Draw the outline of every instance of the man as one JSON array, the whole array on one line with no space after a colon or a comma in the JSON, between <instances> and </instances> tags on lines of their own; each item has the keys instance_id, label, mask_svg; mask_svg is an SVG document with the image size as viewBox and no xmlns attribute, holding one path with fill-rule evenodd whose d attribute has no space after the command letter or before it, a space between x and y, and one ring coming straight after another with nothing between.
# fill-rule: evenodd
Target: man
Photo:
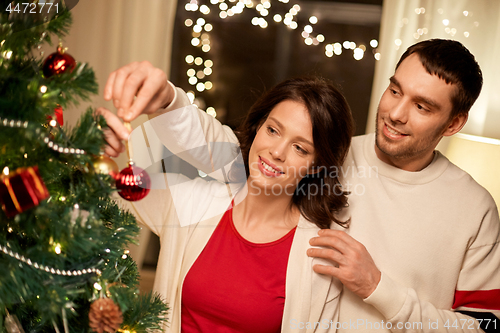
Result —
<instances>
[{"instance_id":1,"label":"man","mask_svg":"<svg viewBox=\"0 0 500 333\"><path fill-rule=\"evenodd\" d=\"M333 261L338 267L318 265L314 267L316 272L338 278L344 285L337 327L339 331L446 332L479 331L499 331L500 297L500 224L497 209L491 196L467 174L452 164L435 149L442 137L456 134L466 123L469 110L479 94L482 83L481 71L470 52L458 42L446 40L428 40L410 47L402 57L379 104L376 133L354 138L349 155L342 170L343 184L351 193L345 216L352 219L348 230L323 230L310 241L311 245L327 247L308 249L308 255ZM114 100L119 116L126 120L134 119L140 113L155 113L159 107L168 106L167 110L187 103L181 92L174 92L164 75L145 62L127 66L111 74L105 89L105 98ZM123 149L119 138L125 139L128 134L108 111L102 111L114 132L108 134L116 138L106 152L114 156ZM220 125L207 135L209 141L232 140Z\"/></svg>"},{"instance_id":2,"label":"man","mask_svg":"<svg viewBox=\"0 0 500 333\"><path fill-rule=\"evenodd\" d=\"M338 268L318 266L316 272L331 275L340 279L345 286L341 304L339 324L345 324L342 330L357 329L368 331L375 330L375 326L396 331L466 331L477 330L478 326L459 312L481 319L497 320L488 324L488 329L500 328L498 319L488 313L500 314L500 261L498 212L490 195L469 176L434 150L442 137L455 134L464 126L470 108L478 96L482 85L481 72L472 55L459 42L444 40L429 40L411 46L402 57L379 104L375 134L353 138L350 155L344 165L345 183L350 185L349 210L352 223L348 234L330 229L311 241L312 245L330 246L332 250L310 249L308 255L330 259L339 264Z\"/></svg>"}]
</instances>

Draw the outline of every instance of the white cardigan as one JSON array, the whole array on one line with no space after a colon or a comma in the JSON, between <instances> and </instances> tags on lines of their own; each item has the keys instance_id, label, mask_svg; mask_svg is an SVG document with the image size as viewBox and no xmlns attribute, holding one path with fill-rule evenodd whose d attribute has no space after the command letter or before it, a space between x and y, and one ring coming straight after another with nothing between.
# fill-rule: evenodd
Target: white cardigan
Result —
<instances>
[{"instance_id":1,"label":"white cardigan","mask_svg":"<svg viewBox=\"0 0 500 333\"><path fill-rule=\"evenodd\" d=\"M167 326L164 332L180 332L181 323L181 297L183 281L190 268L202 251L241 184L224 184L217 181L208 182L200 178L192 180L180 174L152 175L153 188L147 197L134 203L121 201L124 208L128 208L139 220L159 236L161 246L154 286L154 290L160 294L170 307ZM290 251L286 276L286 294L282 324L282 332L334 332L338 315L338 301L342 287L339 280L313 272L312 267L315 263L327 264L324 260L311 258L306 255L310 239L317 235L319 228L301 216L299 220ZM179 154L190 148L206 145L205 133L211 133L213 118L209 115L193 106L183 107L190 104L184 93L179 89L174 100L168 109L176 111L156 115L144 127L150 147L161 141L172 153ZM193 150L197 155L190 161L190 154L182 154L182 158L195 164L201 169L200 160L204 166L217 164L208 145L206 155L198 149ZM234 135L228 127L226 132L218 134L219 141L234 142ZM132 140L141 141L139 132L133 131ZM205 173L220 172L222 170L210 170L204 169ZM148 167L143 163L136 160L139 166Z\"/></svg>"}]
</instances>

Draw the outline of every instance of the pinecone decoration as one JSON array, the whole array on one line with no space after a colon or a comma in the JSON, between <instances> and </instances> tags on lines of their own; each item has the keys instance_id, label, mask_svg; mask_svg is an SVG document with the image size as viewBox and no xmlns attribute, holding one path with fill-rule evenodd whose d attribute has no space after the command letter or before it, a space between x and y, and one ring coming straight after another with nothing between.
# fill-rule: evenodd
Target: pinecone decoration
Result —
<instances>
[{"instance_id":1,"label":"pinecone decoration","mask_svg":"<svg viewBox=\"0 0 500 333\"><path fill-rule=\"evenodd\" d=\"M91 304L89 314L89 326L94 332L101 333L105 332L110 333L114 333L121 325L123 321L122 313L118 305L115 304L112 299L108 298L101 298L96 300Z\"/></svg>"}]
</instances>

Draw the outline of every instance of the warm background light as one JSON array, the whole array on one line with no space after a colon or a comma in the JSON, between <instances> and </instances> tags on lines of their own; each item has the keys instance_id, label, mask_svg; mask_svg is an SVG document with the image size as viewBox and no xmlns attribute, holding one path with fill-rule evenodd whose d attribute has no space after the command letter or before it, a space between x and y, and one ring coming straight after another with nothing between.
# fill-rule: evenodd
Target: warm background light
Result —
<instances>
[{"instance_id":1,"label":"warm background light","mask_svg":"<svg viewBox=\"0 0 500 333\"><path fill-rule=\"evenodd\" d=\"M500 140L481 137L477 136L462 134L456 134L449 139L448 145L445 149L445 154L449 160L470 174L475 180L489 191L495 200L498 208L500 201Z\"/></svg>"}]
</instances>

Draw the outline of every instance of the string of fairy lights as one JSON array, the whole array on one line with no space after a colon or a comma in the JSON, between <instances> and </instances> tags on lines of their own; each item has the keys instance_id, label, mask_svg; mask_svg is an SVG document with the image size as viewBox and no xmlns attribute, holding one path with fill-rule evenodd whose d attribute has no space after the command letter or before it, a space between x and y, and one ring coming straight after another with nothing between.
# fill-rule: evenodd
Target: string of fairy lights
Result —
<instances>
[{"instance_id":1,"label":"string of fairy lights","mask_svg":"<svg viewBox=\"0 0 500 333\"><path fill-rule=\"evenodd\" d=\"M210 34L215 27L208 20L208 14L216 10L220 19L226 19L242 13L246 10L254 10L256 14L251 20L251 25L265 29L272 23L285 25L290 29L295 30L299 28L298 18L301 12L300 4L291 4L289 0L277 0L284 4L290 4L288 11L284 14L277 13L271 16L272 0L210 0L210 4L199 4L200 0L190 0L183 8L189 12L199 12L199 17L195 19L188 18L184 21L184 25L192 29L191 45L205 53L207 57L188 55L184 56L186 63L191 66L186 73L188 82L195 88L187 93L192 103L196 100L196 92L201 93L206 90L211 90L214 85L210 78L213 73L213 61L207 56L211 50ZM367 50L367 46L350 41L327 43L324 35L315 31L314 27L319 21L318 17L310 16L302 29L301 34L305 44L316 46L325 42L324 51L325 56L330 58L339 55L350 49L355 60L361 60ZM380 55L377 50L378 41L374 38L369 44L376 60L380 60ZM207 107L206 112L215 117L217 113L214 107Z\"/></svg>"},{"instance_id":2,"label":"string of fairy lights","mask_svg":"<svg viewBox=\"0 0 500 333\"><path fill-rule=\"evenodd\" d=\"M456 18L453 23L447 16L443 8L438 8L435 13L436 17L442 24L443 32L451 38L461 37L459 33L465 38L469 38L472 32L479 27L479 22L474 19L474 12L466 10L462 11L462 15L469 21L465 24L461 24L459 29L453 25L457 22ZM429 28L425 26L421 26L416 28L412 34L414 40L418 40L429 33ZM407 17L403 17L397 24L400 29L404 29L412 21ZM424 7L418 7L414 9L415 16L425 15L429 11ZM403 43L402 39L396 38L394 41L394 46L397 51Z\"/></svg>"},{"instance_id":3,"label":"string of fairy lights","mask_svg":"<svg viewBox=\"0 0 500 333\"><path fill-rule=\"evenodd\" d=\"M188 12L199 13L198 18L193 19L189 18L184 21L184 25L192 29L191 45L205 53L207 57L189 55L184 56L186 63L191 66L186 73L189 84L193 86L193 90L188 91L188 96L193 103L196 98L196 94L211 89L215 86L209 77L213 74L213 62L208 55L211 50L210 34L215 27L209 22L208 15L213 11L218 11L219 19L226 19L242 13L246 10L254 10L256 14L251 20L251 25L265 29L272 23L285 25L290 29L299 30L298 18L301 12L300 4L293 4L288 0L211 0L205 4L200 4L204 0L190 0L183 8ZM315 16L310 16L302 28L301 35L305 44L316 46L324 43L324 55L329 58L351 51L356 62L362 60L369 49L377 61L381 59L381 55L378 49L379 44L377 39L371 39L367 45L346 40L327 43L327 37L320 33L316 33L315 27L320 20ZM451 26L450 20L445 17L445 11L439 7L434 15L443 15L442 21L444 32L452 38L458 33L457 28ZM291 5L285 14L271 14L271 7L277 2ZM416 28L412 37L417 40L429 33L429 29L424 26ZM478 27L479 23L473 20L463 32L463 36L468 38L474 28ZM403 17L398 24L399 28L404 29L415 17ZM417 7L414 11L416 16L424 15L429 12L425 7ZM206 112L216 118L217 114L215 108L210 106L206 108ZM394 46L397 51L402 44L402 39L394 39ZM463 11L464 17L472 17L473 13L469 11ZM429 20L422 20L423 23Z\"/></svg>"}]
</instances>

